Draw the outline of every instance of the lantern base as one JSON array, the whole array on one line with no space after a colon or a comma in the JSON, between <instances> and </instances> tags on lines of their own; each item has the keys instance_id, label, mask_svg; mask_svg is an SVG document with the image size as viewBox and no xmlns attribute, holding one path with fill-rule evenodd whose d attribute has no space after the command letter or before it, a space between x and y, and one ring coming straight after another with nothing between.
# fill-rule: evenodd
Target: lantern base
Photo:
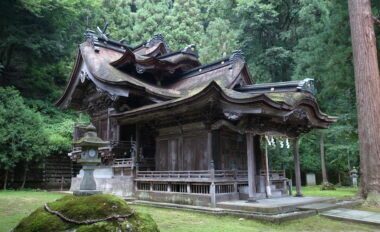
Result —
<instances>
[{"instance_id":1,"label":"lantern base","mask_svg":"<svg viewBox=\"0 0 380 232\"><path fill-rule=\"evenodd\" d=\"M74 191L73 194L73 195L78 196L85 196L97 194L102 194L102 191L96 190L76 190L78 191Z\"/></svg>"}]
</instances>

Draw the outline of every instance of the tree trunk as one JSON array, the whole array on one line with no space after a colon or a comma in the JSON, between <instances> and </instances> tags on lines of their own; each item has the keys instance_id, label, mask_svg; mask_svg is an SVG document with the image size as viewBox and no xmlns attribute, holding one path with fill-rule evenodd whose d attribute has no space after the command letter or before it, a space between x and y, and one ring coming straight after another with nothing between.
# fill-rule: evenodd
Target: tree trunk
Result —
<instances>
[{"instance_id":1,"label":"tree trunk","mask_svg":"<svg viewBox=\"0 0 380 232\"><path fill-rule=\"evenodd\" d=\"M25 164L24 168L23 181L21 187L21 189L24 189L27 177L28 165L29 164Z\"/></svg>"},{"instance_id":2,"label":"tree trunk","mask_svg":"<svg viewBox=\"0 0 380 232\"><path fill-rule=\"evenodd\" d=\"M380 86L379 69L377 59L376 39L374 32L374 21L372 17L370 0L348 0L352 42L354 63L356 92L358 115L358 126L360 147L361 193L365 198L371 192L379 194L380 190L380 122L379 118L380 112Z\"/></svg>"},{"instance_id":3,"label":"tree trunk","mask_svg":"<svg viewBox=\"0 0 380 232\"><path fill-rule=\"evenodd\" d=\"M6 190L7 188L8 173L8 170L6 170L4 179L3 190Z\"/></svg>"},{"instance_id":4,"label":"tree trunk","mask_svg":"<svg viewBox=\"0 0 380 232\"><path fill-rule=\"evenodd\" d=\"M322 184L328 183L328 179L327 175L325 159L324 144L324 134L325 133L321 132L320 139L320 149L321 163L322 173L322 177L323 179Z\"/></svg>"}]
</instances>

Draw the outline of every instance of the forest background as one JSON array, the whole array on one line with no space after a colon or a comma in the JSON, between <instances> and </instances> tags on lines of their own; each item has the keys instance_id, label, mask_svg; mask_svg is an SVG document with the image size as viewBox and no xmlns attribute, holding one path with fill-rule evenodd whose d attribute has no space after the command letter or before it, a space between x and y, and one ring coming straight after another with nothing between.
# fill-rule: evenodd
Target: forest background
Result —
<instances>
[{"instance_id":1,"label":"forest background","mask_svg":"<svg viewBox=\"0 0 380 232\"><path fill-rule=\"evenodd\" d=\"M79 44L83 42L86 29L94 30L97 26L102 27L106 21L110 23L107 32L112 39L125 39L125 43L132 45L139 44L157 34L163 34L171 49L176 50L195 43L199 52L200 60L204 63L229 55L235 50L242 50L256 83L273 82L314 78L317 90L316 96L322 111L339 118L338 122L325 132L315 131L303 136L300 141L301 169L303 173L310 172L320 173L320 136L324 132L326 163L330 181L337 183L340 179L341 184L348 184L348 171L359 165L359 156L355 91L355 87L347 1L342 0L164 0L2 0L0 4L0 177L19 166L24 166L26 171L31 165L39 165L44 157L54 154L65 155L71 148L71 133L73 124L78 120L78 112L58 110L54 105L67 83ZM273 169L285 168L291 174L293 170L293 161L291 150L271 147L269 151L270 163ZM380 1L372 1L373 16L380 17ZM380 49L380 31L377 27L376 32L378 45Z\"/></svg>"}]
</instances>

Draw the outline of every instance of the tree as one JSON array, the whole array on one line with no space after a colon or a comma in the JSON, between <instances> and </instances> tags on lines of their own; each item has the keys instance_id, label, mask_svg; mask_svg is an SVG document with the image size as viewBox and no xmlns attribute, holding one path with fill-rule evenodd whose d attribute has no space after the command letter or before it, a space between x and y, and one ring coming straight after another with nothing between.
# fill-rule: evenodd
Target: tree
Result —
<instances>
[{"instance_id":1,"label":"tree","mask_svg":"<svg viewBox=\"0 0 380 232\"><path fill-rule=\"evenodd\" d=\"M136 43L140 43L153 37L153 35L163 33L163 28L165 24L165 18L169 13L171 1L167 0L158 1L150 0L140 0L135 3L136 8L136 12L134 13L135 21L131 32L132 36L132 40ZM164 36L168 36L165 33Z\"/></svg>"},{"instance_id":2,"label":"tree","mask_svg":"<svg viewBox=\"0 0 380 232\"><path fill-rule=\"evenodd\" d=\"M371 10L371 4L370 0L348 0L352 44L354 63L356 92L358 112L358 123L360 147L361 186L361 194L365 197L372 193L376 194L380 194L380 126L380 121L378 117L380 114L380 81L376 43L376 39L374 31L374 21Z\"/></svg>"},{"instance_id":3,"label":"tree","mask_svg":"<svg viewBox=\"0 0 380 232\"><path fill-rule=\"evenodd\" d=\"M4 183L3 188L6 189L7 185L8 173L15 167L17 163L21 162L25 164L25 169L27 169L27 164L34 160L47 155L47 137L45 132L43 129L41 116L25 105L23 100L18 91L13 88L4 88L0 87L0 166L5 172ZM26 170L24 176L24 182L26 179Z\"/></svg>"},{"instance_id":4,"label":"tree","mask_svg":"<svg viewBox=\"0 0 380 232\"><path fill-rule=\"evenodd\" d=\"M219 18L216 18L208 24L206 31L207 32L202 35L201 40L199 47L199 55L201 58L202 63L207 63L226 56L231 54L233 51L238 49L237 39L236 41L237 32L232 26L230 22L227 20Z\"/></svg>"},{"instance_id":5,"label":"tree","mask_svg":"<svg viewBox=\"0 0 380 232\"><path fill-rule=\"evenodd\" d=\"M165 18L163 22L163 26L162 31L171 48L175 50L181 49L188 45L193 44L200 44L200 38L204 31L204 27L202 21L203 17L201 11L198 1L176 0L173 5L169 13Z\"/></svg>"},{"instance_id":6,"label":"tree","mask_svg":"<svg viewBox=\"0 0 380 232\"><path fill-rule=\"evenodd\" d=\"M324 184L328 183L327 173L325 161L325 157L324 142L324 134L325 133L321 132L320 137L320 151L321 161L322 177L322 183Z\"/></svg>"}]
</instances>

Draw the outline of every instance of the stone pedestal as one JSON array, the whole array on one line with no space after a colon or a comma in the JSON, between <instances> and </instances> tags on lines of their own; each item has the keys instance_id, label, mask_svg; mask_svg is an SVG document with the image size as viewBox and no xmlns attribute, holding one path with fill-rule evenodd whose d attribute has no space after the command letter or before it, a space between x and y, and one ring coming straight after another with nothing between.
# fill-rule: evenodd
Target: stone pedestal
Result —
<instances>
[{"instance_id":1,"label":"stone pedestal","mask_svg":"<svg viewBox=\"0 0 380 232\"><path fill-rule=\"evenodd\" d=\"M97 167L94 165L84 165L83 168L84 175L80 185L80 189L76 191L73 192L74 195L79 196L87 195L100 194L103 192L99 190L96 190L96 184L93 173L94 173L94 169Z\"/></svg>"}]
</instances>

